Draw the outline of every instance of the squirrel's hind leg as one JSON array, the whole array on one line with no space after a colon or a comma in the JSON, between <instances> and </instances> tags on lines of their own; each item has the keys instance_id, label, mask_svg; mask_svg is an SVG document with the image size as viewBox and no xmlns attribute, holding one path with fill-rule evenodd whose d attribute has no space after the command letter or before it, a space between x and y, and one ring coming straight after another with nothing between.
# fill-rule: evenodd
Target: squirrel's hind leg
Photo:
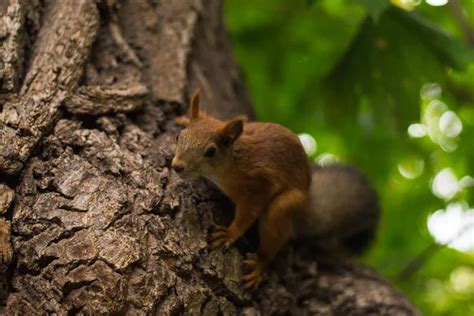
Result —
<instances>
[{"instance_id":1,"label":"squirrel's hind leg","mask_svg":"<svg viewBox=\"0 0 474 316\"><path fill-rule=\"evenodd\" d=\"M259 220L259 249L256 255L244 261L251 269L251 272L244 276L245 289L255 289L259 286L263 279L262 275L265 268L270 263L280 250L294 234L292 218L293 218L293 213L298 211L305 207L307 198L305 193L297 189L293 189L285 192L276 197L271 203Z\"/></svg>"}]
</instances>

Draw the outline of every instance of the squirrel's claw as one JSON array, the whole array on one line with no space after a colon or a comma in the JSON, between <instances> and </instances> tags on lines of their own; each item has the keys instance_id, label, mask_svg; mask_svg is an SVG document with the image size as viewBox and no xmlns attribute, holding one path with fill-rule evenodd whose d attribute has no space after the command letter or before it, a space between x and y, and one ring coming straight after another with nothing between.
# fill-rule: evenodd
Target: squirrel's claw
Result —
<instances>
[{"instance_id":1,"label":"squirrel's claw","mask_svg":"<svg viewBox=\"0 0 474 316\"><path fill-rule=\"evenodd\" d=\"M211 233L211 238L215 240L216 239L225 238L227 235L228 234L224 231L217 231L213 233Z\"/></svg>"},{"instance_id":2,"label":"squirrel's claw","mask_svg":"<svg viewBox=\"0 0 474 316\"><path fill-rule=\"evenodd\" d=\"M213 223L211 228L213 232L223 231L227 231L227 227L225 226L214 224Z\"/></svg>"},{"instance_id":3,"label":"squirrel's claw","mask_svg":"<svg viewBox=\"0 0 474 316\"><path fill-rule=\"evenodd\" d=\"M210 249L213 250L220 248L228 249L230 245L234 242L234 238L233 237L229 235L227 227L218 225L213 225L212 228L213 232L210 235L209 239L210 245Z\"/></svg>"},{"instance_id":4,"label":"squirrel's claw","mask_svg":"<svg viewBox=\"0 0 474 316\"><path fill-rule=\"evenodd\" d=\"M255 290L259 287L263 280L263 278L260 271L254 270L248 274L243 277L244 284L244 288L247 290Z\"/></svg>"},{"instance_id":5,"label":"squirrel's claw","mask_svg":"<svg viewBox=\"0 0 474 316\"><path fill-rule=\"evenodd\" d=\"M254 253L249 253L245 256L247 256L247 259L243 260L243 263L248 266L252 268L254 268L259 264L258 260L258 256Z\"/></svg>"},{"instance_id":6,"label":"squirrel's claw","mask_svg":"<svg viewBox=\"0 0 474 316\"><path fill-rule=\"evenodd\" d=\"M212 223L211 228L214 232L217 231L227 231L227 227L222 225L213 224Z\"/></svg>"},{"instance_id":7,"label":"squirrel's claw","mask_svg":"<svg viewBox=\"0 0 474 316\"><path fill-rule=\"evenodd\" d=\"M263 280L262 273L262 266L257 254L247 254L247 259L243 260L243 263L251 268L252 271L243 277L244 285L245 290L255 290L259 287Z\"/></svg>"},{"instance_id":8,"label":"squirrel's claw","mask_svg":"<svg viewBox=\"0 0 474 316\"><path fill-rule=\"evenodd\" d=\"M249 259L245 259L247 260L243 260L243 263L248 266L251 267L253 267L257 265L257 262L255 260Z\"/></svg>"},{"instance_id":9,"label":"squirrel's claw","mask_svg":"<svg viewBox=\"0 0 474 316\"><path fill-rule=\"evenodd\" d=\"M212 242L210 246L211 251L212 250L216 250L220 248L224 248L222 249L227 250L231 243L224 240L217 240L213 242Z\"/></svg>"}]
</instances>

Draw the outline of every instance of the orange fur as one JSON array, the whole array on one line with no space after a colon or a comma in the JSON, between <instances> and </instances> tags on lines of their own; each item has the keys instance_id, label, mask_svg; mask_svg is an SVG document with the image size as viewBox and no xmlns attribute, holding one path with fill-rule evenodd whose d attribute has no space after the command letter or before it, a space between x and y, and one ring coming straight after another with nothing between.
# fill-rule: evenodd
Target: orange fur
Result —
<instances>
[{"instance_id":1,"label":"orange fur","mask_svg":"<svg viewBox=\"0 0 474 316\"><path fill-rule=\"evenodd\" d=\"M297 136L285 127L270 123L245 123L245 118L239 117L224 122L208 116L199 115L199 92L193 96L190 109L191 120L187 129L183 130L178 140L173 167L185 176L205 176L215 183L222 191L232 199L236 206L235 218L228 228L217 227L211 235L211 248L228 246L244 234L255 221L259 219L260 246L256 258L247 261L254 269L245 279L247 288L257 288L261 280L261 272L294 234L292 218L302 215L307 208L311 179L310 166L304 150ZM206 151L215 146L216 152L212 158L206 157Z\"/></svg>"}]
</instances>

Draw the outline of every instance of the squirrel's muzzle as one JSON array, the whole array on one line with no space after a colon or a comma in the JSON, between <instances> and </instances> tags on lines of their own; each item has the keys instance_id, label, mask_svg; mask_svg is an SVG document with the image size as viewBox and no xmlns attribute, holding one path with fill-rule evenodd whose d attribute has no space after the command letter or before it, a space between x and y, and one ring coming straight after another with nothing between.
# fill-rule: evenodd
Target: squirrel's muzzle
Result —
<instances>
[{"instance_id":1,"label":"squirrel's muzzle","mask_svg":"<svg viewBox=\"0 0 474 316\"><path fill-rule=\"evenodd\" d=\"M185 170L185 164L183 162L179 161L175 158L173 158L172 163L172 167L175 172L180 173Z\"/></svg>"}]
</instances>

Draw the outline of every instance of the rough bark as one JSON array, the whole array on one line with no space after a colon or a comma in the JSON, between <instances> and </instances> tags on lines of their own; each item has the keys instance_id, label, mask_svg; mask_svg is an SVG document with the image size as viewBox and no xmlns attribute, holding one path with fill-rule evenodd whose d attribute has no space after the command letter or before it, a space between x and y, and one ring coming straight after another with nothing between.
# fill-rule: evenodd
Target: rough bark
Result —
<instances>
[{"instance_id":1,"label":"rough bark","mask_svg":"<svg viewBox=\"0 0 474 316\"><path fill-rule=\"evenodd\" d=\"M240 81L222 21L220 0L182 0L164 1L142 0L98 3L91 0L30 2L18 0L0 1L0 25L11 19L4 14L11 14L16 24L0 36L0 56L9 63L9 70L1 75L0 156L0 215L5 214L7 221L0 219L0 254L7 254L9 225L11 220L14 259L9 266L1 265L0 314L10 315L61 314L180 314L229 315L284 314L307 315L413 315L419 313L405 298L370 269L351 262L317 266L313 256L296 244L286 247L269 272L268 280L256 293L244 294L240 286L242 255L255 247L253 238L245 238L227 251L210 252L207 248L207 233L212 223L228 223L232 216L232 205L215 189L203 180L183 181L169 169L178 127L173 120L185 110L183 104L194 87L201 86L208 111L223 118L238 113L253 115L247 95ZM27 23L27 8L36 4L37 23ZM21 38L30 38L34 45L26 45Z\"/></svg>"},{"instance_id":2,"label":"rough bark","mask_svg":"<svg viewBox=\"0 0 474 316\"><path fill-rule=\"evenodd\" d=\"M26 13L28 7L25 2L18 0L5 0L0 3L0 57L0 79L1 81L0 88L6 90L13 90L16 86L18 82L22 68L23 49L25 43L23 27L25 23Z\"/></svg>"},{"instance_id":3,"label":"rough bark","mask_svg":"<svg viewBox=\"0 0 474 316\"><path fill-rule=\"evenodd\" d=\"M89 50L97 32L98 20L98 12L93 1L75 1L73 5L58 1L49 3L44 14L44 23L36 40L30 68L27 73L17 99L6 103L0 116L0 138L2 142L0 149L0 170L8 174L16 174L22 167L37 144L59 116L59 107L67 96L76 89L83 70L83 66L88 57ZM17 38L18 34L7 34L6 43L12 36ZM9 13L11 7L15 7L19 4L13 3L6 9Z\"/></svg>"}]
</instances>

